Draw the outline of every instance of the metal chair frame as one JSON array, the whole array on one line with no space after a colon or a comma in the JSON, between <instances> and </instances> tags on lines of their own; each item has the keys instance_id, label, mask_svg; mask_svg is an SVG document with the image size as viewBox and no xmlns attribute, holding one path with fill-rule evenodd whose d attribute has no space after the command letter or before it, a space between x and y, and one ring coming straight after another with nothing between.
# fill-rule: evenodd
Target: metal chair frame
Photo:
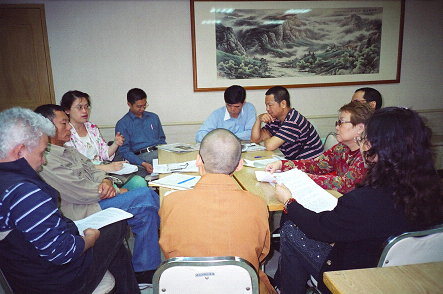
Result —
<instances>
[{"instance_id":1,"label":"metal chair frame","mask_svg":"<svg viewBox=\"0 0 443 294\"><path fill-rule=\"evenodd\" d=\"M251 284L252 288L248 289L248 293L255 294L259 294L259 282L258 275L254 267L246 260L242 258L234 256L221 256L217 257L181 257L171 258L163 262L156 271L153 277L153 293L167 293L167 289L160 289L160 284L159 286L161 276L164 271L170 268L180 266L202 267L202 271L206 267L220 266L229 265L233 265L238 266L242 268L247 271L251 280Z\"/></svg>"},{"instance_id":2,"label":"metal chair frame","mask_svg":"<svg viewBox=\"0 0 443 294\"><path fill-rule=\"evenodd\" d=\"M421 238L425 238L437 234L443 234L443 224L441 224L425 230L409 232L406 232L399 235L389 237L385 243L385 245L378 263L378 267L391 266L388 254L393 247L403 240L410 238L417 238L418 241ZM428 260L422 262L443 261L443 246L440 247L441 251L435 259L438 260ZM393 265L404 265L397 263ZM403 264L410 264L408 261ZM416 262L419 263L421 262Z\"/></svg>"}]
</instances>

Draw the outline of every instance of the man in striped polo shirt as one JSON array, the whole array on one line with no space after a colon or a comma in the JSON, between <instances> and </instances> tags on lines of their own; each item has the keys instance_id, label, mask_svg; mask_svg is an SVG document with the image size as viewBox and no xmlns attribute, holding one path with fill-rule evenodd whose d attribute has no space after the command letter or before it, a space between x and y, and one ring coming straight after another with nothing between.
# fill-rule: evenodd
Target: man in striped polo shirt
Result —
<instances>
[{"instance_id":1,"label":"man in striped polo shirt","mask_svg":"<svg viewBox=\"0 0 443 294\"><path fill-rule=\"evenodd\" d=\"M128 225L124 221L115 223L98 230L89 228L83 231L84 236L80 236L77 228L73 222L62 215L57 206L58 192L42 180L37 172L45 162L44 153L48 143L48 135L54 135L55 129L50 121L28 109L16 107L0 112L0 204L0 267L15 293L91 293L99 283L108 269L115 278L115 293L140 293L128 254L122 242Z\"/></svg>"},{"instance_id":2,"label":"man in striped polo shirt","mask_svg":"<svg viewBox=\"0 0 443 294\"><path fill-rule=\"evenodd\" d=\"M279 148L286 158L294 160L315 158L323 152L322 144L319 135L311 123L300 113L290 106L290 98L288 90L281 86L276 86L271 88L266 92L265 97L266 113L258 115L251 134L251 141L257 143L263 142L267 150L275 150ZM261 127L262 122L265 126Z\"/></svg>"}]
</instances>

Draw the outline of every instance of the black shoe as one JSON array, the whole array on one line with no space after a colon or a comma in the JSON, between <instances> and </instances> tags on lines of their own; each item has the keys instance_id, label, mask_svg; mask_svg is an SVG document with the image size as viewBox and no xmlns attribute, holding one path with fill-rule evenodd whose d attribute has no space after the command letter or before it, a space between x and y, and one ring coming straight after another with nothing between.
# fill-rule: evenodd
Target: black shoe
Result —
<instances>
[{"instance_id":1,"label":"black shoe","mask_svg":"<svg viewBox=\"0 0 443 294\"><path fill-rule=\"evenodd\" d=\"M148 270L150 271L136 272L135 273L136 279L139 286L139 289L142 290L147 288L150 286L152 286L152 281L155 270Z\"/></svg>"}]
</instances>

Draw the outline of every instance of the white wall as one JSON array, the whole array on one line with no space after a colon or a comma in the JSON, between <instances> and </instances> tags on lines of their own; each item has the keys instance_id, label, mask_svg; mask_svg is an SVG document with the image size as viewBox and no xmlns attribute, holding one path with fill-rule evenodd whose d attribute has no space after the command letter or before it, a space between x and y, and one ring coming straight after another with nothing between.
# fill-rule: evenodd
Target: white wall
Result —
<instances>
[{"instance_id":1,"label":"white wall","mask_svg":"<svg viewBox=\"0 0 443 294\"><path fill-rule=\"evenodd\" d=\"M214 108L223 105L223 92L193 93L190 18L189 0L153 1L70 1L30 0L0 1L2 3L45 3L47 27L55 91L58 102L65 91L76 89L89 93L93 104L91 121L103 126L113 126L118 119L127 112L126 91L133 87L143 88L148 94L149 110L158 113L165 127L168 142L179 141L192 142L198 126L192 123L203 121ZM443 132L440 128L443 123L443 80L442 76L443 54L443 0L406 0L401 81L397 84L372 85L383 94L384 106L397 105L408 106L418 110L436 109L441 111L428 114L438 120L434 131ZM356 86L290 89L293 106L306 116L322 116L313 120L324 136L332 127L333 117L320 118L324 116L335 116L337 109L349 100ZM255 105L258 112L264 112L264 90L248 91L247 99ZM102 128L107 138L113 129ZM190 125L174 125L175 121Z\"/></svg>"}]
</instances>

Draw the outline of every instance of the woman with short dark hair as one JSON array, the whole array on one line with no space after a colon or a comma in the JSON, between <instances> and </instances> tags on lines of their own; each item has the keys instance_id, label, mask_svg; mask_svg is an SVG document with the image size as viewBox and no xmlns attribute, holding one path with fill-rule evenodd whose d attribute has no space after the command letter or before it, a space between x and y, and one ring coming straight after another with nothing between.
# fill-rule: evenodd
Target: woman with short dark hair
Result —
<instances>
[{"instance_id":1,"label":"woman with short dark hair","mask_svg":"<svg viewBox=\"0 0 443 294\"><path fill-rule=\"evenodd\" d=\"M329 293L322 281L323 272L328 271L375 267L380 256L382 245L389 236L408 231L412 231L443 223L443 201L439 176L434 168L430 142L431 131L416 112L406 108L390 107L378 110L367 122L364 135L357 141L368 169L367 176L360 187L340 197L334 210L317 213L310 211L296 202L297 195L291 195L290 191L283 186L277 186L277 197L286 207L282 219L281 236L280 293L305 293L305 284L311 274L318 282L321 293Z\"/></svg>"}]
</instances>

